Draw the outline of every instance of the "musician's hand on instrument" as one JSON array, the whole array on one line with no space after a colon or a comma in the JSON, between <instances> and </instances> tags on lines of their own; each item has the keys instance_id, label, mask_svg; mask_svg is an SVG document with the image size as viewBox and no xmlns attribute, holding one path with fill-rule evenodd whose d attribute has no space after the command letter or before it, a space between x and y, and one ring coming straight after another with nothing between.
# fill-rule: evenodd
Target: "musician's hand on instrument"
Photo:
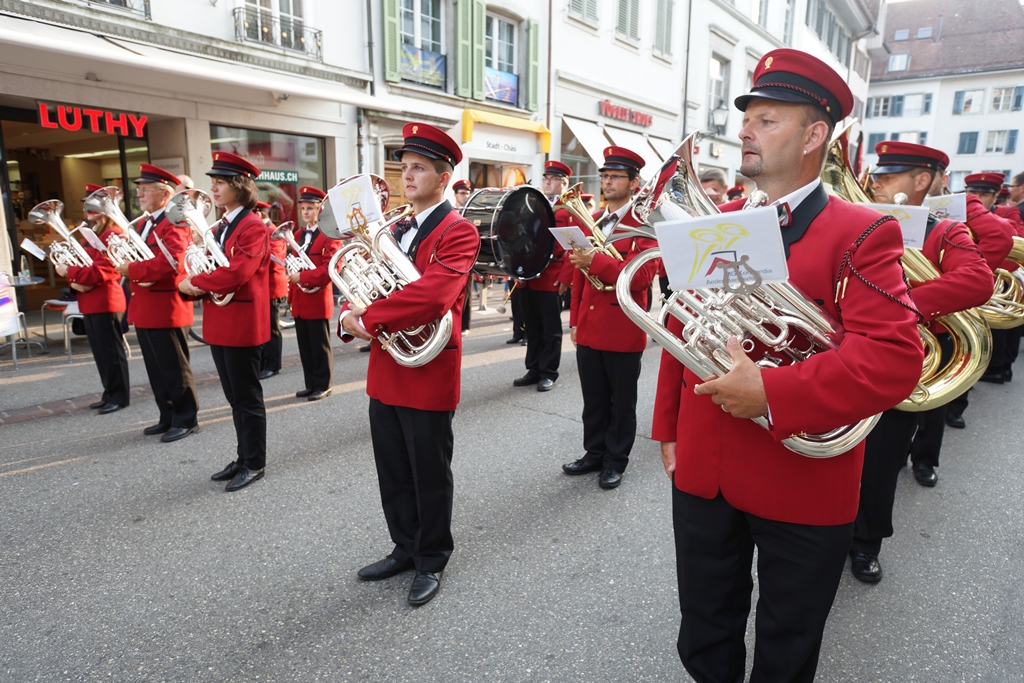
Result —
<instances>
[{"instance_id":1,"label":"musician's hand on instrument","mask_svg":"<svg viewBox=\"0 0 1024 683\"><path fill-rule=\"evenodd\" d=\"M570 338L574 348L578 348L577 343L577 328L570 328Z\"/></svg>"},{"instance_id":2,"label":"musician's hand on instrument","mask_svg":"<svg viewBox=\"0 0 1024 683\"><path fill-rule=\"evenodd\" d=\"M594 257L594 249L585 250L579 249L581 250L573 250L569 255L569 260L575 267L583 269L589 269Z\"/></svg>"},{"instance_id":3,"label":"musician's hand on instrument","mask_svg":"<svg viewBox=\"0 0 1024 683\"><path fill-rule=\"evenodd\" d=\"M373 338L364 328L360 321L361 317L366 313L366 308L356 306L352 306L342 320L342 327L345 333L365 341L369 341Z\"/></svg>"},{"instance_id":4,"label":"musician's hand on instrument","mask_svg":"<svg viewBox=\"0 0 1024 683\"><path fill-rule=\"evenodd\" d=\"M674 474L676 466L676 442L661 442L661 456L664 468L670 480L674 479Z\"/></svg>"},{"instance_id":5,"label":"musician's hand on instrument","mask_svg":"<svg viewBox=\"0 0 1024 683\"><path fill-rule=\"evenodd\" d=\"M115 267L118 273L123 277L129 277L129 263L123 263L116 266Z\"/></svg>"},{"instance_id":6,"label":"musician's hand on instrument","mask_svg":"<svg viewBox=\"0 0 1024 683\"><path fill-rule=\"evenodd\" d=\"M191 277L188 277L179 282L178 287L179 291L189 296L197 297L201 297L205 295L204 291L193 286L191 281Z\"/></svg>"},{"instance_id":7,"label":"musician's hand on instrument","mask_svg":"<svg viewBox=\"0 0 1024 683\"><path fill-rule=\"evenodd\" d=\"M767 415L768 405L760 370L743 350L739 340L733 337L728 340L727 347L733 362L733 367L726 375L698 384L693 391L698 395L710 395L713 402L736 417L750 419Z\"/></svg>"},{"instance_id":8,"label":"musician's hand on instrument","mask_svg":"<svg viewBox=\"0 0 1024 683\"><path fill-rule=\"evenodd\" d=\"M290 283L297 284L300 282L300 273L293 273L288 275L288 279Z\"/></svg>"},{"instance_id":9,"label":"musician's hand on instrument","mask_svg":"<svg viewBox=\"0 0 1024 683\"><path fill-rule=\"evenodd\" d=\"M68 271L68 266L63 264L59 264L54 266L54 270L59 277L65 277Z\"/></svg>"}]
</instances>

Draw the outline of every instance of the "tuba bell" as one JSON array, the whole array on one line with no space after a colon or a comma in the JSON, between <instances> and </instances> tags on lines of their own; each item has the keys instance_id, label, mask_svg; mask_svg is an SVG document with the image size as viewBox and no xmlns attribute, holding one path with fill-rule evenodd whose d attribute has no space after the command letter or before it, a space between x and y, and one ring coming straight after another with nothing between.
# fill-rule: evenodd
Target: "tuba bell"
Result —
<instances>
[{"instance_id":1,"label":"tuba bell","mask_svg":"<svg viewBox=\"0 0 1024 683\"><path fill-rule=\"evenodd\" d=\"M145 261L154 258L154 254L134 228L150 215L145 212L130 223L121 210L119 204L124 196L121 189L115 186L100 188L85 199L84 208L87 212L107 215L125 234L111 236L107 244L107 257L115 267L127 263ZM142 286L149 286L154 283L146 283Z\"/></svg>"},{"instance_id":2,"label":"tuba bell","mask_svg":"<svg viewBox=\"0 0 1024 683\"><path fill-rule=\"evenodd\" d=\"M617 299L625 314L692 372L703 380L726 374L731 368L731 359L726 345L730 336L739 338L746 352L752 351L757 340L770 350L756 365L765 369L802 361L821 351L837 349L843 333L824 311L789 283L761 284L759 276L754 279L756 288L745 293L723 289L700 289L689 291L674 291L665 301L657 318L653 318L632 300L629 281L649 262L660 257L660 249L648 249L632 260L621 273L616 284ZM671 158L648 184L634 208L637 217L645 219L646 226L632 230L638 235L656 239L653 224L666 220L715 214L720 212L702 189L693 162L693 148L699 136L695 133L684 140ZM785 447L801 455L814 458L829 458L848 451L866 437L880 417L876 415L853 424L835 429L823 434L800 434L781 440ZM673 316L683 324L682 338L678 337L667 329L668 316ZM747 206L764 202L768 197L762 192L754 191ZM769 425L766 417L758 417L754 422L767 429Z\"/></svg>"},{"instance_id":3,"label":"tuba bell","mask_svg":"<svg viewBox=\"0 0 1024 683\"><path fill-rule=\"evenodd\" d=\"M1018 264L1012 272L999 267L994 271L995 282L993 295L988 302L977 309L992 329L1010 329L1024 324L1024 239L1014 234L1012 248L1005 260Z\"/></svg>"},{"instance_id":4,"label":"tuba bell","mask_svg":"<svg viewBox=\"0 0 1024 683\"><path fill-rule=\"evenodd\" d=\"M218 244L206 219L212 209L213 201L207 192L196 189L185 189L172 196L165 209L167 219L176 226L189 228L192 242L186 249L184 256L184 265L186 273L190 276L211 273L218 268L227 267L230 263ZM220 306L228 305L233 297L233 293L220 295L210 292L209 294L214 304Z\"/></svg>"},{"instance_id":5,"label":"tuba bell","mask_svg":"<svg viewBox=\"0 0 1024 683\"><path fill-rule=\"evenodd\" d=\"M307 270L316 270L315 266L308 255L296 241L293 234L294 222L289 221L277 227L270 239L278 239L286 242L292 252L286 256L284 266L288 276ZM320 287L307 288L298 283L299 289L307 294L312 294L320 290Z\"/></svg>"},{"instance_id":6,"label":"tuba bell","mask_svg":"<svg viewBox=\"0 0 1024 683\"><path fill-rule=\"evenodd\" d=\"M49 260L55 265L86 267L93 265L93 261L80 243L73 237L74 233L89 225L83 221L78 227L69 231L61 218L63 210L63 202L56 200L48 200L38 204L29 212L28 219L31 223L38 225L46 225L62 238L63 242L57 241L52 242L49 249Z\"/></svg>"}]
</instances>

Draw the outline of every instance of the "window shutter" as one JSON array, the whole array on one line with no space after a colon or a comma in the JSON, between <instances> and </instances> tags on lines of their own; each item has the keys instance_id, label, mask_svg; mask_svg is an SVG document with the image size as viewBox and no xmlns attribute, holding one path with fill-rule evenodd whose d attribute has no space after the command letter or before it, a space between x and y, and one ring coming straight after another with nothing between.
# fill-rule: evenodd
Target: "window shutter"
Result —
<instances>
[{"instance_id":1,"label":"window shutter","mask_svg":"<svg viewBox=\"0 0 1024 683\"><path fill-rule=\"evenodd\" d=\"M926 145L927 143L927 136L928 136L927 132L921 131L923 132L919 132L919 135L918 144L922 145Z\"/></svg>"},{"instance_id":2,"label":"window shutter","mask_svg":"<svg viewBox=\"0 0 1024 683\"><path fill-rule=\"evenodd\" d=\"M624 35L628 35L629 15L629 6L630 0L618 0L617 32Z\"/></svg>"},{"instance_id":3,"label":"window shutter","mask_svg":"<svg viewBox=\"0 0 1024 683\"><path fill-rule=\"evenodd\" d=\"M932 93L928 93L924 95L922 109L922 114L930 114L932 101Z\"/></svg>"},{"instance_id":4,"label":"window shutter","mask_svg":"<svg viewBox=\"0 0 1024 683\"><path fill-rule=\"evenodd\" d=\"M1007 132L1007 136L1005 150L1005 154L1014 154L1016 151L1016 145L1018 133L1018 129L1014 129Z\"/></svg>"},{"instance_id":5,"label":"window shutter","mask_svg":"<svg viewBox=\"0 0 1024 683\"><path fill-rule=\"evenodd\" d=\"M585 11L585 0L570 0L569 7L570 12L576 14L583 16Z\"/></svg>"},{"instance_id":6,"label":"window shutter","mask_svg":"<svg viewBox=\"0 0 1024 683\"><path fill-rule=\"evenodd\" d=\"M663 36L663 53L666 55L672 55L672 31L674 12L674 6L675 0L665 0L666 11L665 9Z\"/></svg>"},{"instance_id":7,"label":"window shutter","mask_svg":"<svg viewBox=\"0 0 1024 683\"><path fill-rule=\"evenodd\" d=\"M868 97L865 112L865 118L872 118L873 100L875 99L872 97Z\"/></svg>"},{"instance_id":8,"label":"window shutter","mask_svg":"<svg viewBox=\"0 0 1024 683\"><path fill-rule=\"evenodd\" d=\"M585 0L586 6L585 18L596 21L598 18L598 11L597 6L598 0Z\"/></svg>"},{"instance_id":9,"label":"window shutter","mask_svg":"<svg viewBox=\"0 0 1024 683\"><path fill-rule=\"evenodd\" d=\"M892 97L890 105L890 116L895 117L901 117L903 114L903 109L904 95L898 95Z\"/></svg>"},{"instance_id":10,"label":"window shutter","mask_svg":"<svg viewBox=\"0 0 1024 683\"><path fill-rule=\"evenodd\" d=\"M890 140L893 141L898 141L900 136L899 132L895 132L890 135Z\"/></svg>"},{"instance_id":11,"label":"window shutter","mask_svg":"<svg viewBox=\"0 0 1024 683\"><path fill-rule=\"evenodd\" d=\"M1018 111L1024 108L1024 86L1017 86L1014 90L1014 94L1012 106L1012 110Z\"/></svg>"},{"instance_id":12,"label":"window shutter","mask_svg":"<svg viewBox=\"0 0 1024 683\"><path fill-rule=\"evenodd\" d=\"M401 43L398 0L383 0L383 13L384 21L383 25L384 41L383 49L384 55L384 77L386 81L397 82L401 81Z\"/></svg>"},{"instance_id":13,"label":"window shutter","mask_svg":"<svg viewBox=\"0 0 1024 683\"><path fill-rule=\"evenodd\" d=\"M455 93L458 97L469 98L473 97L473 33L472 10L474 0L456 0L456 74Z\"/></svg>"},{"instance_id":14,"label":"window shutter","mask_svg":"<svg viewBox=\"0 0 1024 683\"><path fill-rule=\"evenodd\" d=\"M629 35L631 39L638 40L639 38L639 0L630 0L630 16Z\"/></svg>"},{"instance_id":15,"label":"window shutter","mask_svg":"<svg viewBox=\"0 0 1024 683\"><path fill-rule=\"evenodd\" d=\"M953 114L958 115L963 113L963 109L965 96L965 91L958 91L955 93L955 97L953 109Z\"/></svg>"},{"instance_id":16,"label":"window shutter","mask_svg":"<svg viewBox=\"0 0 1024 683\"><path fill-rule=\"evenodd\" d=\"M472 5L472 98L478 100L485 100L484 78L485 56L486 30L486 8L484 0L473 0Z\"/></svg>"},{"instance_id":17,"label":"window shutter","mask_svg":"<svg viewBox=\"0 0 1024 683\"><path fill-rule=\"evenodd\" d=\"M528 58L526 104L527 109L534 112L539 110L539 60L540 44L539 24L537 20L531 18L528 22L527 35L527 50Z\"/></svg>"}]
</instances>

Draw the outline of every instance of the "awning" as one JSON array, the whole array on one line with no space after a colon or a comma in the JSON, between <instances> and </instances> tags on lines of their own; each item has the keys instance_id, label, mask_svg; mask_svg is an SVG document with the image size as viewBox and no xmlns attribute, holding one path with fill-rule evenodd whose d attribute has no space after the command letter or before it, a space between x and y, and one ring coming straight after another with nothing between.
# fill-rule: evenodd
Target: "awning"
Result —
<instances>
[{"instance_id":1,"label":"awning","mask_svg":"<svg viewBox=\"0 0 1024 683\"><path fill-rule=\"evenodd\" d=\"M609 142L599 126L593 123L563 115L562 120L568 127L591 159L600 167L604 162L604 149L608 146Z\"/></svg>"},{"instance_id":2,"label":"awning","mask_svg":"<svg viewBox=\"0 0 1024 683\"><path fill-rule=\"evenodd\" d=\"M663 162L668 159L674 153L678 146L677 144L665 139L654 137L649 137L648 141L662 159Z\"/></svg>"},{"instance_id":3,"label":"awning","mask_svg":"<svg viewBox=\"0 0 1024 683\"><path fill-rule=\"evenodd\" d=\"M390 112L402 111L400 107L339 83L294 77L276 72L195 57L121 39L103 38L90 33L7 16L0 16L0 44L4 49L4 63L63 74L72 72L78 78L91 67L96 68L101 80L119 82L178 93L191 91L181 86L185 81L215 84L220 88L255 90L275 96L292 95Z\"/></svg>"},{"instance_id":4,"label":"awning","mask_svg":"<svg viewBox=\"0 0 1024 683\"><path fill-rule=\"evenodd\" d=\"M657 172L663 162L644 136L638 133L610 126L605 126L605 131L612 139L617 146L624 147L640 155L645 160L645 165L641 172L641 177L647 177Z\"/></svg>"},{"instance_id":5,"label":"awning","mask_svg":"<svg viewBox=\"0 0 1024 683\"><path fill-rule=\"evenodd\" d=\"M535 132L539 138L541 151L546 154L550 151L551 139L551 132L543 123L502 114L473 109L467 109L463 111L462 122L462 142L470 142L473 138L474 123L483 123L510 128Z\"/></svg>"}]
</instances>

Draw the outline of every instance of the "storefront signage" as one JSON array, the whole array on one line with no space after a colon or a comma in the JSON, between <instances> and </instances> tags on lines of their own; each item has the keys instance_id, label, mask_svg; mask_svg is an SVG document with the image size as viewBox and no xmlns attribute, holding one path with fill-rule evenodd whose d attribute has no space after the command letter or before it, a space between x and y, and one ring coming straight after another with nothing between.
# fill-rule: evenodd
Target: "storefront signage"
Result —
<instances>
[{"instance_id":1,"label":"storefront signage","mask_svg":"<svg viewBox=\"0 0 1024 683\"><path fill-rule=\"evenodd\" d=\"M653 125L653 115L636 110L624 106L613 104L609 99L599 102L600 114L606 117L628 122L645 127L649 127Z\"/></svg>"},{"instance_id":2,"label":"storefront signage","mask_svg":"<svg viewBox=\"0 0 1024 683\"><path fill-rule=\"evenodd\" d=\"M498 142L486 141L486 147L488 150L492 150L508 152L518 152L518 145L506 142Z\"/></svg>"},{"instance_id":3,"label":"storefront signage","mask_svg":"<svg viewBox=\"0 0 1024 683\"><path fill-rule=\"evenodd\" d=\"M259 181L279 183L288 183L297 184L299 181L299 175L297 171L279 170L262 170L260 176L256 179Z\"/></svg>"},{"instance_id":4,"label":"storefront signage","mask_svg":"<svg viewBox=\"0 0 1024 683\"><path fill-rule=\"evenodd\" d=\"M63 129L69 131L78 131L86 127L94 133L118 134L128 137L144 138L148 117L144 115L117 113L105 110L61 105L55 107L44 102L39 102L39 121L42 128L55 129Z\"/></svg>"}]
</instances>

